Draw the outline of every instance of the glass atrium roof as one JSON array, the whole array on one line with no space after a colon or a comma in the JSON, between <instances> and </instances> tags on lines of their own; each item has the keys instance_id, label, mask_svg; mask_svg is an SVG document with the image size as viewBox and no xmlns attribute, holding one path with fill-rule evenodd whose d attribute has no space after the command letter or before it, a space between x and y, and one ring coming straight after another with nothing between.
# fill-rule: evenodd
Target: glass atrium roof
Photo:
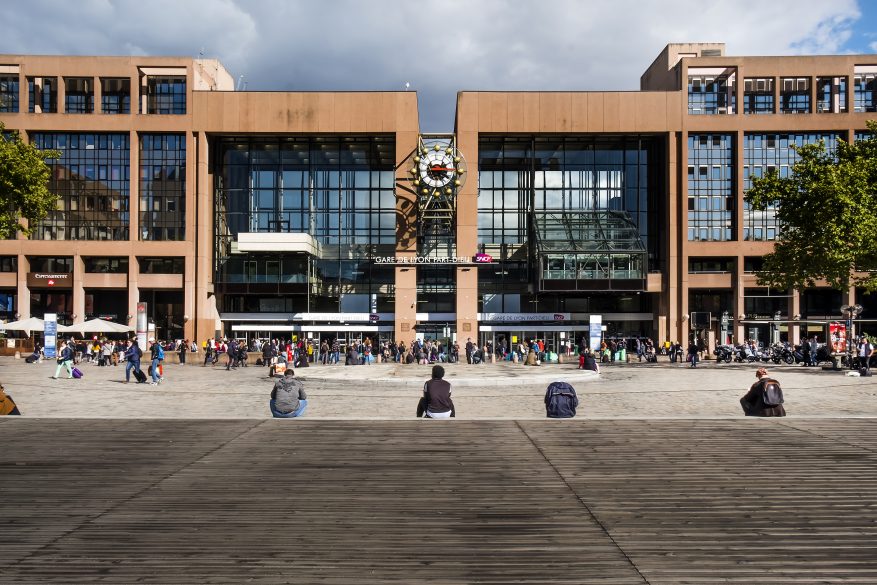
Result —
<instances>
[{"instance_id":1,"label":"glass atrium roof","mask_svg":"<svg viewBox=\"0 0 877 585\"><path fill-rule=\"evenodd\" d=\"M645 247L640 237L638 229L626 211L598 210L596 211L563 211L539 212L535 213L536 242L539 253L613 252L646 253Z\"/></svg>"}]
</instances>

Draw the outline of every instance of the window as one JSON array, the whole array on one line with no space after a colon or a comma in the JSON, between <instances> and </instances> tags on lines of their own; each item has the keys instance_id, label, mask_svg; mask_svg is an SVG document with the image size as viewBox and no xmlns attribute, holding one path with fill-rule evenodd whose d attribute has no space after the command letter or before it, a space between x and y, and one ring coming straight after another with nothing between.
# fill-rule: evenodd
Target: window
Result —
<instances>
[{"instance_id":1,"label":"window","mask_svg":"<svg viewBox=\"0 0 877 585\"><path fill-rule=\"evenodd\" d=\"M46 273L50 272L67 273L73 272L73 257L29 257L30 272L37 272Z\"/></svg>"},{"instance_id":2,"label":"window","mask_svg":"<svg viewBox=\"0 0 877 585\"><path fill-rule=\"evenodd\" d=\"M703 68L688 68L688 113L696 115L711 114L734 114L736 101L735 88L736 70L732 68L727 69Z\"/></svg>"},{"instance_id":3,"label":"window","mask_svg":"<svg viewBox=\"0 0 877 585\"><path fill-rule=\"evenodd\" d=\"M837 133L803 133L801 134L745 134L744 139L744 190L751 188L752 177L762 177L774 171L778 172L781 176L790 176L793 167L799 158L793 147L824 141L828 153L834 153L837 147L837 139L843 137ZM776 208L771 206L761 211L752 210L744 201L744 240L774 240L781 233L776 216Z\"/></svg>"},{"instance_id":4,"label":"window","mask_svg":"<svg viewBox=\"0 0 877 585\"><path fill-rule=\"evenodd\" d=\"M744 114L769 114L774 113L774 78L746 78L744 81Z\"/></svg>"},{"instance_id":5,"label":"window","mask_svg":"<svg viewBox=\"0 0 877 585\"><path fill-rule=\"evenodd\" d=\"M816 94L816 113L837 113L846 112L847 106L846 107L847 77L817 77Z\"/></svg>"},{"instance_id":6,"label":"window","mask_svg":"<svg viewBox=\"0 0 877 585\"><path fill-rule=\"evenodd\" d=\"M142 134L140 140L140 239L162 241L185 240L186 186L186 136L182 134Z\"/></svg>"},{"instance_id":7,"label":"window","mask_svg":"<svg viewBox=\"0 0 877 585\"><path fill-rule=\"evenodd\" d=\"M57 209L50 211L47 217L37 225L32 238L46 240L127 240L129 225L129 134L79 134L37 132L32 135L33 143L40 149L59 149L62 154L61 158L46 161L51 170L49 189L60 196Z\"/></svg>"},{"instance_id":8,"label":"window","mask_svg":"<svg viewBox=\"0 0 877 585\"><path fill-rule=\"evenodd\" d=\"M781 92L780 96L781 108L781 112L787 114L809 113L810 109L810 78L798 77L796 78L782 78Z\"/></svg>"},{"instance_id":9,"label":"window","mask_svg":"<svg viewBox=\"0 0 877 585\"><path fill-rule=\"evenodd\" d=\"M877 112L877 66L855 66L854 84L854 112Z\"/></svg>"},{"instance_id":10,"label":"window","mask_svg":"<svg viewBox=\"0 0 877 585\"><path fill-rule=\"evenodd\" d=\"M101 111L105 114L126 114L130 113L130 79L126 78L101 78L102 95L101 100Z\"/></svg>"},{"instance_id":11,"label":"window","mask_svg":"<svg viewBox=\"0 0 877 585\"><path fill-rule=\"evenodd\" d=\"M17 272L17 256L0 256L0 272L5 273L13 272Z\"/></svg>"},{"instance_id":12,"label":"window","mask_svg":"<svg viewBox=\"0 0 877 585\"><path fill-rule=\"evenodd\" d=\"M0 113L15 113L19 112L19 79L18 75L0 75Z\"/></svg>"},{"instance_id":13,"label":"window","mask_svg":"<svg viewBox=\"0 0 877 585\"><path fill-rule=\"evenodd\" d=\"M733 228L735 193L733 186L732 168L733 160L732 135L724 134L691 134L688 143L688 206L689 240L728 241L734 239ZM696 174L690 171L695 168L699 170Z\"/></svg>"},{"instance_id":14,"label":"window","mask_svg":"<svg viewBox=\"0 0 877 585\"><path fill-rule=\"evenodd\" d=\"M57 77L28 77L29 107L28 111L31 113L57 113Z\"/></svg>"},{"instance_id":15,"label":"window","mask_svg":"<svg viewBox=\"0 0 877 585\"><path fill-rule=\"evenodd\" d=\"M186 114L186 100L187 84L185 76L148 76L146 89L147 95L147 114Z\"/></svg>"},{"instance_id":16,"label":"window","mask_svg":"<svg viewBox=\"0 0 877 585\"><path fill-rule=\"evenodd\" d=\"M72 114L91 114L94 110L94 83L92 78L65 78L65 112Z\"/></svg>"},{"instance_id":17,"label":"window","mask_svg":"<svg viewBox=\"0 0 877 585\"><path fill-rule=\"evenodd\" d=\"M157 258L138 258L141 274L184 274L184 263L185 259L181 257Z\"/></svg>"},{"instance_id":18,"label":"window","mask_svg":"<svg viewBox=\"0 0 877 585\"><path fill-rule=\"evenodd\" d=\"M760 256L755 257L744 257L744 273L754 273L763 269L764 262L764 258Z\"/></svg>"},{"instance_id":19,"label":"window","mask_svg":"<svg viewBox=\"0 0 877 585\"><path fill-rule=\"evenodd\" d=\"M100 273L127 274L129 266L129 257L84 257L85 273Z\"/></svg>"}]
</instances>

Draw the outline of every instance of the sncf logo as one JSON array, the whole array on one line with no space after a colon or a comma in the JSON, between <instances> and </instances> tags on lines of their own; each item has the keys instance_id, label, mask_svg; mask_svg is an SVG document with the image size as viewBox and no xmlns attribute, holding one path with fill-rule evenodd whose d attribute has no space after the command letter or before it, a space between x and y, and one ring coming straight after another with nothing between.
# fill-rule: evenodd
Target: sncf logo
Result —
<instances>
[{"instance_id":1,"label":"sncf logo","mask_svg":"<svg viewBox=\"0 0 877 585\"><path fill-rule=\"evenodd\" d=\"M480 253L475 255L474 260L475 263L491 263L493 260L492 255Z\"/></svg>"},{"instance_id":2,"label":"sncf logo","mask_svg":"<svg viewBox=\"0 0 877 585\"><path fill-rule=\"evenodd\" d=\"M555 313L554 316L554 320L557 321L562 321L565 319L565 315L563 314L559 314Z\"/></svg>"}]
</instances>

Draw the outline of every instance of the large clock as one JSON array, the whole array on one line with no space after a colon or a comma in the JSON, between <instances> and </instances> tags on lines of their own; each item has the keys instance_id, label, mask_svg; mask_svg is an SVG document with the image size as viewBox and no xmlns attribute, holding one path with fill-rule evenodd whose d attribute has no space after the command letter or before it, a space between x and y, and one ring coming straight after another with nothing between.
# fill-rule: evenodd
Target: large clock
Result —
<instances>
[{"instance_id":1,"label":"large clock","mask_svg":"<svg viewBox=\"0 0 877 585\"><path fill-rule=\"evenodd\" d=\"M426 185L433 188L442 188L449 184L454 180L457 170L452 157L444 150L431 150L422 156L419 165L419 173L421 181Z\"/></svg>"},{"instance_id":2,"label":"large clock","mask_svg":"<svg viewBox=\"0 0 877 585\"><path fill-rule=\"evenodd\" d=\"M445 197L450 195L462 185L466 170L464 161L452 140L445 139L441 141L427 142L423 140L414 159L415 165L411 172L414 176L414 184L424 195Z\"/></svg>"}]
</instances>

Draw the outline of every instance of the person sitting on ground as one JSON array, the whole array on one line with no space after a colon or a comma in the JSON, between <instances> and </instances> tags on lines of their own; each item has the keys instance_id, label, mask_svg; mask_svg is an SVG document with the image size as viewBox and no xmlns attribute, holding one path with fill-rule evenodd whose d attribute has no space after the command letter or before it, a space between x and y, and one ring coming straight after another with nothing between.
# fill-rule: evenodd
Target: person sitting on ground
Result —
<instances>
[{"instance_id":1,"label":"person sitting on ground","mask_svg":"<svg viewBox=\"0 0 877 585\"><path fill-rule=\"evenodd\" d=\"M0 416L15 415L20 415L20 412L11 396L5 393L4 387L0 383Z\"/></svg>"},{"instance_id":2,"label":"person sitting on ground","mask_svg":"<svg viewBox=\"0 0 877 585\"><path fill-rule=\"evenodd\" d=\"M271 393L271 398L269 404L272 415L276 418L290 418L302 416L308 405L307 395L301 382L294 378L294 371L291 369L287 369L283 377L276 381Z\"/></svg>"},{"instance_id":3,"label":"person sitting on ground","mask_svg":"<svg viewBox=\"0 0 877 585\"><path fill-rule=\"evenodd\" d=\"M589 350L584 350L582 358L583 362L582 363L581 369L594 371L599 374L600 370L599 365L597 361Z\"/></svg>"},{"instance_id":4,"label":"person sitting on ground","mask_svg":"<svg viewBox=\"0 0 877 585\"><path fill-rule=\"evenodd\" d=\"M573 418L576 413L576 409L579 404L576 392L572 386L565 382L554 382L548 385L544 400L546 408L546 414L548 418Z\"/></svg>"},{"instance_id":5,"label":"person sitting on ground","mask_svg":"<svg viewBox=\"0 0 877 585\"><path fill-rule=\"evenodd\" d=\"M537 355L534 347L531 345L528 353L526 358L525 365L530 366L534 366L538 365L537 362Z\"/></svg>"},{"instance_id":6,"label":"person sitting on ground","mask_svg":"<svg viewBox=\"0 0 877 585\"><path fill-rule=\"evenodd\" d=\"M758 381L752 385L746 395L739 400L746 416L775 417L787 416L783 406L784 399L779 383L775 379L768 377L766 368L759 368L755 374Z\"/></svg>"},{"instance_id":7,"label":"person sitting on ground","mask_svg":"<svg viewBox=\"0 0 877 585\"><path fill-rule=\"evenodd\" d=\"M423 395L418 403L417 414L418 419L422 417L435 419L439 419L455 417L455 408L451 396L451 385L443 379L445 372L443 367L439 365L435 365L432 369L432 378L424 384L423 391Z\"/></svg>"}]
</instances>

